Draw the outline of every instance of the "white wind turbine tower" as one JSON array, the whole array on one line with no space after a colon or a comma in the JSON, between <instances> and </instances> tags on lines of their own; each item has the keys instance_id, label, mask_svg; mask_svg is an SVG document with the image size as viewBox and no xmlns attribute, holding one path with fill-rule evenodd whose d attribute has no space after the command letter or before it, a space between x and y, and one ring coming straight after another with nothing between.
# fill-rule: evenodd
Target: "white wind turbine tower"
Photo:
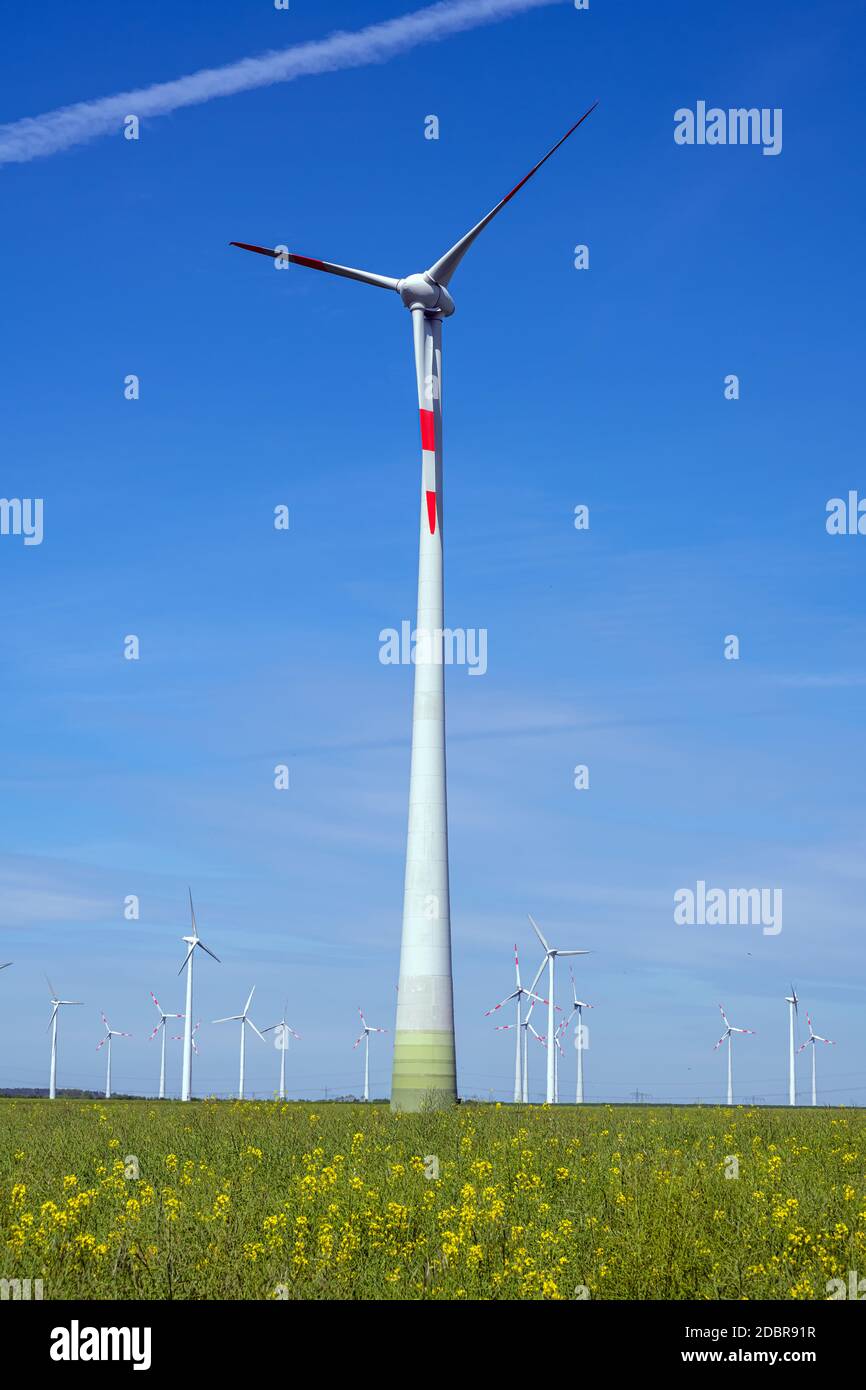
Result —
<instances>
[{"instance_id":1,"label":"white wind turbine tower","mask_svg":"<svg viewBox=\"0 0 866 1390\"><path fill-rule=\"evenodd\" d=\"M287 1001L285 1002L282 1020L278 1023L263 1030L264 1033L275 1031L274 1043L280 1052L280 1070L279 1099L284 1101L286 1097L285 1080L285 1064L286 1054L288 1050L290 1037L300 1040L300 1035L290 1026L285 1017L287 1009Z\"/></svg>"},{"instance_id":2,"label":"white wind turbine tower","mask_svg":"<svg viewBox=\"0 0 866 1390\"><path fill-rule=\"evenodd\" d=\"M534 1000L530 1005L526 1015L521 1021L519 1025L511 1024L495 1025L495 1031L508 1031L517 1028L518 1034L522 1031L523 1035L522 1045L523 1049L522 1092L521 1097L523 1104L528 1103L528 1036L530 1031L539 1043L546 1046L546 1042L543 1036L538 1033L531 1022L531 1015L535 1005Z\"/></svg>"},{"instance_id":3,"label":"white wind turbine tower","mask_svg":"<svg viewBox=\"0 0 866 1390\"><path fill-rule=\"evenodd\" d=\"M193 977L194 955L196 948L200 948L219 963L219 959L198 937L194 908L190 888L189 895L191 918L191 934L181 938L189 947L186 958L178 973L180 975L187 968L185 1013L184 1014L184 1043L181 1099L188 1102L191 1098L192 1053L198 1050L193 1047L192 1037L193 989Z\"/></svg>"},{"instance_id":4,"label":"white wind turbine tower","mask_svg":"<svg viewBox=\"0 0 866 1390\"><path fill-rule=\"evenodd\" d=\"M243 1010L241 1014L213 1020L214 1025L232 1021L240 1022L240 1062L238 1100L244 1100L245 1060L245 1030L247 1025L264 1041L264 1037L249 1016L249 1010L255 989L254 985L250 992Z\"/></svg>"},{"instance_id":5,"label":"white wind turbine tower","mask_svg":"<svg viewBox=\"0 0 866 1390\"><path fill-rule=\"evenodd\" d=\"M543 1035L539 1035L530 1022L531 1012L535 1004L531 1004L526 1016L519 1025L511 1023L509 1024L495 1025L494 1031L507 1031L516 1030L519 1039L521 1030L523 1034L523 1067L521 1083L521 1093L520 1097L525 1104L528 1100L528 1066L527 1049L528 1033L532 1032L535 1038L544 1046L545 1042Z\"/></svg>"},{"instance_id":6,"label":"white wind turbine tower","mask_svg":"<svg viewBox=\"0 0 866 1390\"><path fill-rule=\"evenodd\" d=\"M159 1099L165 1099L166 1025L167 1019L178 1019L184 1016L179 1013L167 1013L163 1010L152 990L149 995L160 1014L159 1021L149 1036L148 1041L152 1040L161 1031L161 1058L159 1092Z\"/></svg>"},{"instance_id":7,"label":"white wind turbine tower","mask_svg":"<svg viewBox=\"0 0 866 1390\"><path fill-rule=\"evenodd\" d=\"M796 1106L795 1048L795 1017L798 1013L799 1000L792 982L792 996L786 996L785 1001L789 1007L789 1105Z\"/></svg>"},{"instance_id":8,"label":"white wind turbine tower","mask_svg":"<svg viewBox=\"0 0 866 1390\"><path fill-rule=\"evenodd\" d=\"M813 1107L817 1105L816 1080L816 1052L815 1043L819 1042L828 1045L836 1045L834 1041L816 1034L813 1030L811 1019L807 1012L807 1022L809 1030L809 1038L799 1047L798 1052L802 1052L807 1047L812 1046L811 1070L812 1080L812 1096L811 1103Z\"/></svg>"},{"instance_id":9,"label":"white wind turbine tower","mask_svg":"<svg viewBox=\"0 0 866 1390\"><path fill-rule=\"evenodd\" d=\"M559 1104L559 1082L560 1058L564 1059L565 1054L560 1040L563 1030L563 1025L562 1023L556 1031L554 1039L555 1046L554 1063L554 1103Z\"/></svg>"},{"instance_id":10,"label":"white wind turbine tower","mask_svg":"<svg viewBox=\"0 0 866 1390\"><path fill-rule=\"evenodd\" d=\"M97 1046L97 1053L107 1042L107 1065L105 1099L111 1099L111 1070L112 1040L114 1036L131 1037L130 1033L112 1029L109 1024L106 1015L102 1012L101 1017L106 1031L104 1036Z\"/></svg>"},{"instance_id":11,"label":"white wind turbine tower","mask_svg":"<svg viewBox=\"0 0 866 1390\"><path fill-rule=\"evenodd\" d=\"M56 1098L56 1070L58 1014L62 1006L81 1006L82 1002L59 999L56 992L49 979L48 984L51 993L52 1013L48 1027L51 1031L51 1049L49 1095L50 1100Z\"/></svg>"},{"instance_id":12,"label":"white wind turbine tower","mask_svg":"<svg viewBox=\"0 0 866 1390\"><path fill-rule=\"evenodd\" d=\"M516 1031L515 1071L514 1084L514 1102L520 1102L523 1089L521 1071L521 1019L522 999L526 997L534 1002L545 1003L547 1002L522 986L520 978L518 949L515 943L514 952L514 959L516 982L516 990L484 1014L485 1017L489 1017L511 1001L515 1001L516 1013L516 1022L514 1026ZM500 1025L497 1030L506 1031L510 1029L511 1025Z\"/></svg>"},{"instance_id":13,"label":"white wind turbine tower","mask_svg":"<svg viewBox=\"0 0 866 1390\"><path fill-rule=\"evenodd\" d=\"M727 1040L728 1045L727 1068L727 1103L729 1107L733 1104L732 1073L732 1035L736 1033L754 1035L754 1030L743 1029L730 1025L722 1005L718 1005L726 1026L726 1031L714 1046L715 1051Z\"/></svg>"},{"instance_id":14,"label":"white wind turbine tower","mask_svg":"<svg viewBox=\"0 0 866 1390\"><path fill-rule=\"evenodd\" d=\"M582 1016L582 1009L592 1009L594 1006L577 998L573 971L570 971L573 997L573 1006L572 1011L562 1025L562 1033L566 1031L573 1017L577 1015L577 1022L575 1034L575 1047L577 1051L577 1070L576 1103L581 1105L584 1101L584 1071L583 1067L584 1039Z\"/></svg>"},{"instance_id":15,"label":"white wind turbine tower","mask_svg":"<svg viewBox=\"0 0 866 1390\"><path fill-rule=\"evenodd\" d=\"M535 1004L534 1000L530 1005L526 1015L521 1025L524 1034L523 1043L523 1093L522 1098L524 1103L528 1103L528 1036L530 1032L540 1044L545 1045L545 1040L536 1030L531 1022L531 1017Z\"/></svg>"},{"instance_id":16,"label":"white wind turbine tower","mask_svg":"<svg viewBox=\"0 0 866 1390\"><path fill-rule=\"evenodd\" d=\"M369 1101L369 1041L371 1033L387 1033L387 1029L375 1027L368 1025L360 1006L358 1010L362 1023L363 1032L352 1046L356 1050L363 1039L365 1046L364 1096L364 1101Z\"/></svg>"},{"instance_id":17,"label":"white wind turbine tower","mask_svg":"<svg viewBox=\"0 0 866 1390\"><path fill-rule=\"evenodd\" d=\"M426 271L398 279L258 245L236 242L232 245L273 258L280 266L298 265L397 293L412 317L421 434L422 466L419 528L418 608L416 637L408 829L400 970L391 1100L392 1109L418 1110L428 1103L448 1104L457 1099L453 1004L446 796L444 661L442 380L442 324L456 309L448 287L466 252L483 230L589 115L588 110L529 173L476 225ZM512 308L519 297L510 283L493 287L493 297Z\"/></svg>"},{"instance_id":18,"label":"white wind turbine tower","mask_svg":"<svg viewBox=\"0 0 866 1390\"><path fill-rule=\"evenodd\" d=\"M548 1017L547 1038L552 1042L548 1050L547 1065L547 1103L551 1104L556 1102L556 1066L555 1047L556 1041L554 1024L555 994L555 961L558 956L575 956L589 954L587 950L564 950L550 947L533 918L529 915L530 922L543 947L545 954L531 987L533 992L546 963L548 967Z\"/></svg>"}]
</instances>

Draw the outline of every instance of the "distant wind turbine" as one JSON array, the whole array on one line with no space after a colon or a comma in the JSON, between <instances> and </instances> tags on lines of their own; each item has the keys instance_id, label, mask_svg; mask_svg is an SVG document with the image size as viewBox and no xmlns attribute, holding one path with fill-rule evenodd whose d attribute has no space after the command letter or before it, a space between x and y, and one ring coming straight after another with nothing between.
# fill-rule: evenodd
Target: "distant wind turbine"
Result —
<instances>
[{"instance_id":1,"label":"distant wind turbine","mask_svg":"<svg viewBox=\"0 0 866 1390\"><path fill-rule=\"evenodd\" d=\"M726 1030L713 1049L717 1050L727 1040L728 1046L727 1069L727 1103L730 1107L733 1103L732 1074L732 1035L736 1033L754 1035L754 1030L743 1029L730 1025L722 1005L719 1005L721 1014L726 1026Z\"/></svg>"},{"instance_id":2,"label":"distant wind turbine","mask_svg":"<svg viewBox=\"0 0 866 1390\"><path fill-rule=\"evenodd\" d=\"M789 1105L796 1106L795 1046L795 1017L798 1013L799 1000L792 982L791 989L791 996L787 996L785 1001L789 1006Z\"/></svg>"},{"instance_id":3,"label":"distant wind turbine","mask_svg":"<svg viewBox=\"0 0 866 1390\"><path fill-rule=\"evenodd\" d=\"M371 1033L387 1033L387 1029L372 1026L367 1024L360 1006L358 1010L362 1023L363 1032L352 1046L356 1049L363 1039L365 1046L364 1096L364 1101L369 1101L369 1039Z\"/></svg>"},{"instance_id":4,"label":"distant wind turbine","mask_svg":"<svg viewBox=\"0 0 866 1390\"><path fill-rule=\"evenodd\" d=\"M199 1049L195 1040L195 1035L201 1027L201 1020L198 1020L192 1030L190 1036L191 1050L197 1057L199 1054ZM184 1041L184 1034L179 1035L173 1035L171 1040L180 1041Z\"/></svg>"},{"instance_id":5,"label":"distant wind turbine","mask_svg":"<svg viewBox=\"0 0 866 1390\"><path fill-rule=\"evenodd\" d=\"M264 1029L264 1034L274 1030L275 1034L274 1044L280 1052L280 1068L279 1099L283 1101L286 1097L285 1078L285 1067L286 1053L289 1048L289 1040L291 1036L300 1041L300 1036L288 1023L285 1017L287 1006L287 1001L284 1007L282 1019L276 1024Z\"/></svg>"},{"instance_id":6,"label":"distant wind turbine","mask_svg":"<svg viewBox=\"0 0 866 1390\"><path fill-rule=\"evenodd\" d=\"M520 978L518 949L515 943L514 957L516 988L512 993L484 1014L485 1017L489 1017L513 1000L516 1007L516 1037L514 1091L514 1101L519 1102L522 1097L521 1054L521 1023L522 999L526 997L534 1002L547 1003L547 1001L523 987ZM500 1026L498 1030L505 1031L512 1025L507 1028Z\"/></svg>"},{"instance_id":7,"label":"distant wind turbine","mask_svg":"<svg viewBox=\"0 0 866 1390\"><path fill-rule=\"evenodd\" d=\"M192 1046L193 976L194 954L197 947L204 951L219 963L219 959L198 937L196 921L192 897L189 889L189 897L191 916L191 934L181 938L189 947L186 958L178 973L180 975L187 968L185 1013L184 1014L184 1043L181 1099L188 1102L191 1098L192 1053L197 1050Z\"/></svg>"},{"instance_id":8,"label":"distant wind turbine","mask_svg":"<svg viewBox=\"0 0 866 1390\"><path fill-rule=\"evenodd\" d=\"M546 963L548 967L548 1018L547 1037L553 1045L556 1041L554 1024L555 994L555 961L558 956L576 956L590 953L585 950L566 950L550 947L530 913L529 920L545 952L544 957L531 987L533 992ZM547 1066L547 1104L553 1104L556 1100L556 1067L555 1048L552 1044L548 1049Z\"/></svg>"},{"instance_id":9,"label":"distant wind turbine","mask_svg":"<svg viewBox=\"0 0 866 1390\"><path fill-rule=\"evenodd\" d=\"M167 1019L178 1019L184 1016L179 1013L167 1013L163 1011L155 995L151 990L150 995L156 1008L160 1014L160 1019L149 1036L148 1041L152 1040L161 1031L161 1058L159 1092L159 1099L165 1099L166 1025Z\"/></svg>"},{"instance_id":10,"label":"distant wind turbine","mask_svg":"<svg viewBox=\"0 0 866 1390\"><path fill-rule=\"evenodd\" d=\"M583 1055L585 1048L585 1044L582 1020L582 1009L592 1009L594 1006L577 998L573 970L570 970L573 1000L572 1011L564 1022L562 1032L566 1031L573 1017L577 1015L577 1023L575 1033L575 1047L577 1051L577 1072L576 1103L581 1105L584 1101Z\"/></svg>"},{"instance_id":11,"label":"distant wind turbine","mask_svg":"<svg viewBox=\"0 0 866 1390\"><path fill-rule=\"evenodd\" d=\"M81 1006L82 1001L76 1001L64 1000L57 997L57 993L50 981L48 979L49 989L51 993L52 1013L48 1027L51 1031L51 1048L50 1071L49 1098L52 1099L56 1098L56 1068L57 1046L57 1029L59 1009L64 1006Z\"/></svg>"},{"instance_id":12,"label":"distant wind turbine","mask_svg":"<svg viewBox=\"0 0 866 1390\"><path fill-rule=\"evenodd\" d=\"M105 1098L110 1100L111 1094L111 1071L112 1041L114 1036L131 1037L130 1033L111 1029L106 1016L103 1012L101 1016L105 1029L105 1035L96 1047L97 1053L107 1042L107 1064Z\"/></svg>"},{"instance_id":13,"label":"distant wind turbine","mask_svg":"<svg viewBox=\"0 0 866 1390\"><path fill-rule=\"evenodd\" d=\"M250 992L243 1010L241 1014L213 1020L217 1024L233 1021L240 1022L240 1062L238 1100L244 1100L245 1060L245 1046L246 1026L250 1027L262 1041L266 1041L263 1036L249 1016L249 1009L255 990L254 985Z\"/></svg>"},{"instance_id":14,"label":"distant wind turbine","mask_svg":"<svg viewBox=\"0 0 866 1390\"><path fill-rule=\"evenodd\" d=\"M536 1030L531 1021L532 1012L535 1006L534 1000L530 1005L521 1026L523 1030L523 1102L528 1104L529 1094L528 1065L528 1036L530 1032L540 1044L544 1045L544 1039Z\"/></svg>"},{"instance_id":15,"label":"distant wind turbine","mask_svg":"<svg viewBox=\"0 0 866 1390\"><path fill-rule=\"evenodd\" d=\"M816 1052L815 1043L819 1042L829 1045L836 1045L834 1041L821 1036L814 1033L810 1016L807 1013L807 1022L809 1030L809 1038L799 1047L798 1052L802 1052L807 1047L812 1046L811 1068L812 1082L812 1096L811 1103L813 1107L817 1105L816 1082Z\"/></svg>"}]
</instances>

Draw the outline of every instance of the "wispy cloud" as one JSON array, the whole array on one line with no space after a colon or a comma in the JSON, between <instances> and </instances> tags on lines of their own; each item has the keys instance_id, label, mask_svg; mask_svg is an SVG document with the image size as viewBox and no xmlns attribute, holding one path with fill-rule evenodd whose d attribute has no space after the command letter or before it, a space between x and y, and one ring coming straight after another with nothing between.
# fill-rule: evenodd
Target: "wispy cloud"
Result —
<instances>
[{"instance_id":1,"label":"wispy cloud","mask_svg":"<svg viewBox=\"0 0 866 1390\"><path fill-rule=\"evenodd\" d=\"M296 45L217 68L204 69L181 78L95 100L81 102L0 126L0 164L25 162L63 150L118 129L126 116L155 117L225 96L309 76L387 61L420 45L445 39L451 35L500 21L519 13L548 6L560 0L442 0L424 9L354 31L338 31L321 40Z\"/></svg>"}]
</instances>

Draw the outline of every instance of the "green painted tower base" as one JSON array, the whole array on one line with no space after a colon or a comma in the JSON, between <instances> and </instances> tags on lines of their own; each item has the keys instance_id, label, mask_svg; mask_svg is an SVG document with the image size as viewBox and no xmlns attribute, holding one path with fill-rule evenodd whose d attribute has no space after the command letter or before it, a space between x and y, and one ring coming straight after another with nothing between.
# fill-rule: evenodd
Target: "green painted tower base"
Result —
<instances>
[{"instance_id":1,"label":"green painted tower base","mask_svg":"<svg viewBox=\"0 0 866 1390\"><path fill-rule=\"evenodd\" d=\"M456 1065L454 1038L451 1032L402 1031L397 1032L395 1039L391 1099L391 1110L416 1113L428 1109L442 1109L454 1105L457 1100Z\"/></svg>"}]
</instances>

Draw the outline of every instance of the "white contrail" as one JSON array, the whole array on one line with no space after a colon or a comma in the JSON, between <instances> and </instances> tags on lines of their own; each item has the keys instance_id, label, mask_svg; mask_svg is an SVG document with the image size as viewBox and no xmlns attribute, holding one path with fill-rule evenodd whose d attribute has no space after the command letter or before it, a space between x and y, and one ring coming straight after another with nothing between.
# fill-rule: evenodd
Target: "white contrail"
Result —
<instances>
[{"instance_id":1,"label":"white contrail","mask_svg":"<svg viewBox=\"0 0 866 1390\"><path fill-rule=\"evenodd\" d=\"M384 62L423 43L444 39L452 34L504 19L514 14L554 4L559 0L441 0L424 9L352 32L338 31L322 40L311 41L218 68L204 69L179 79L91 101L81 102L39 115L0 125L0 164L26 162L90 140L111 131L120 132L125 116L153 117L235 93L330 71Z\"/></svg>"}]
</instances>

